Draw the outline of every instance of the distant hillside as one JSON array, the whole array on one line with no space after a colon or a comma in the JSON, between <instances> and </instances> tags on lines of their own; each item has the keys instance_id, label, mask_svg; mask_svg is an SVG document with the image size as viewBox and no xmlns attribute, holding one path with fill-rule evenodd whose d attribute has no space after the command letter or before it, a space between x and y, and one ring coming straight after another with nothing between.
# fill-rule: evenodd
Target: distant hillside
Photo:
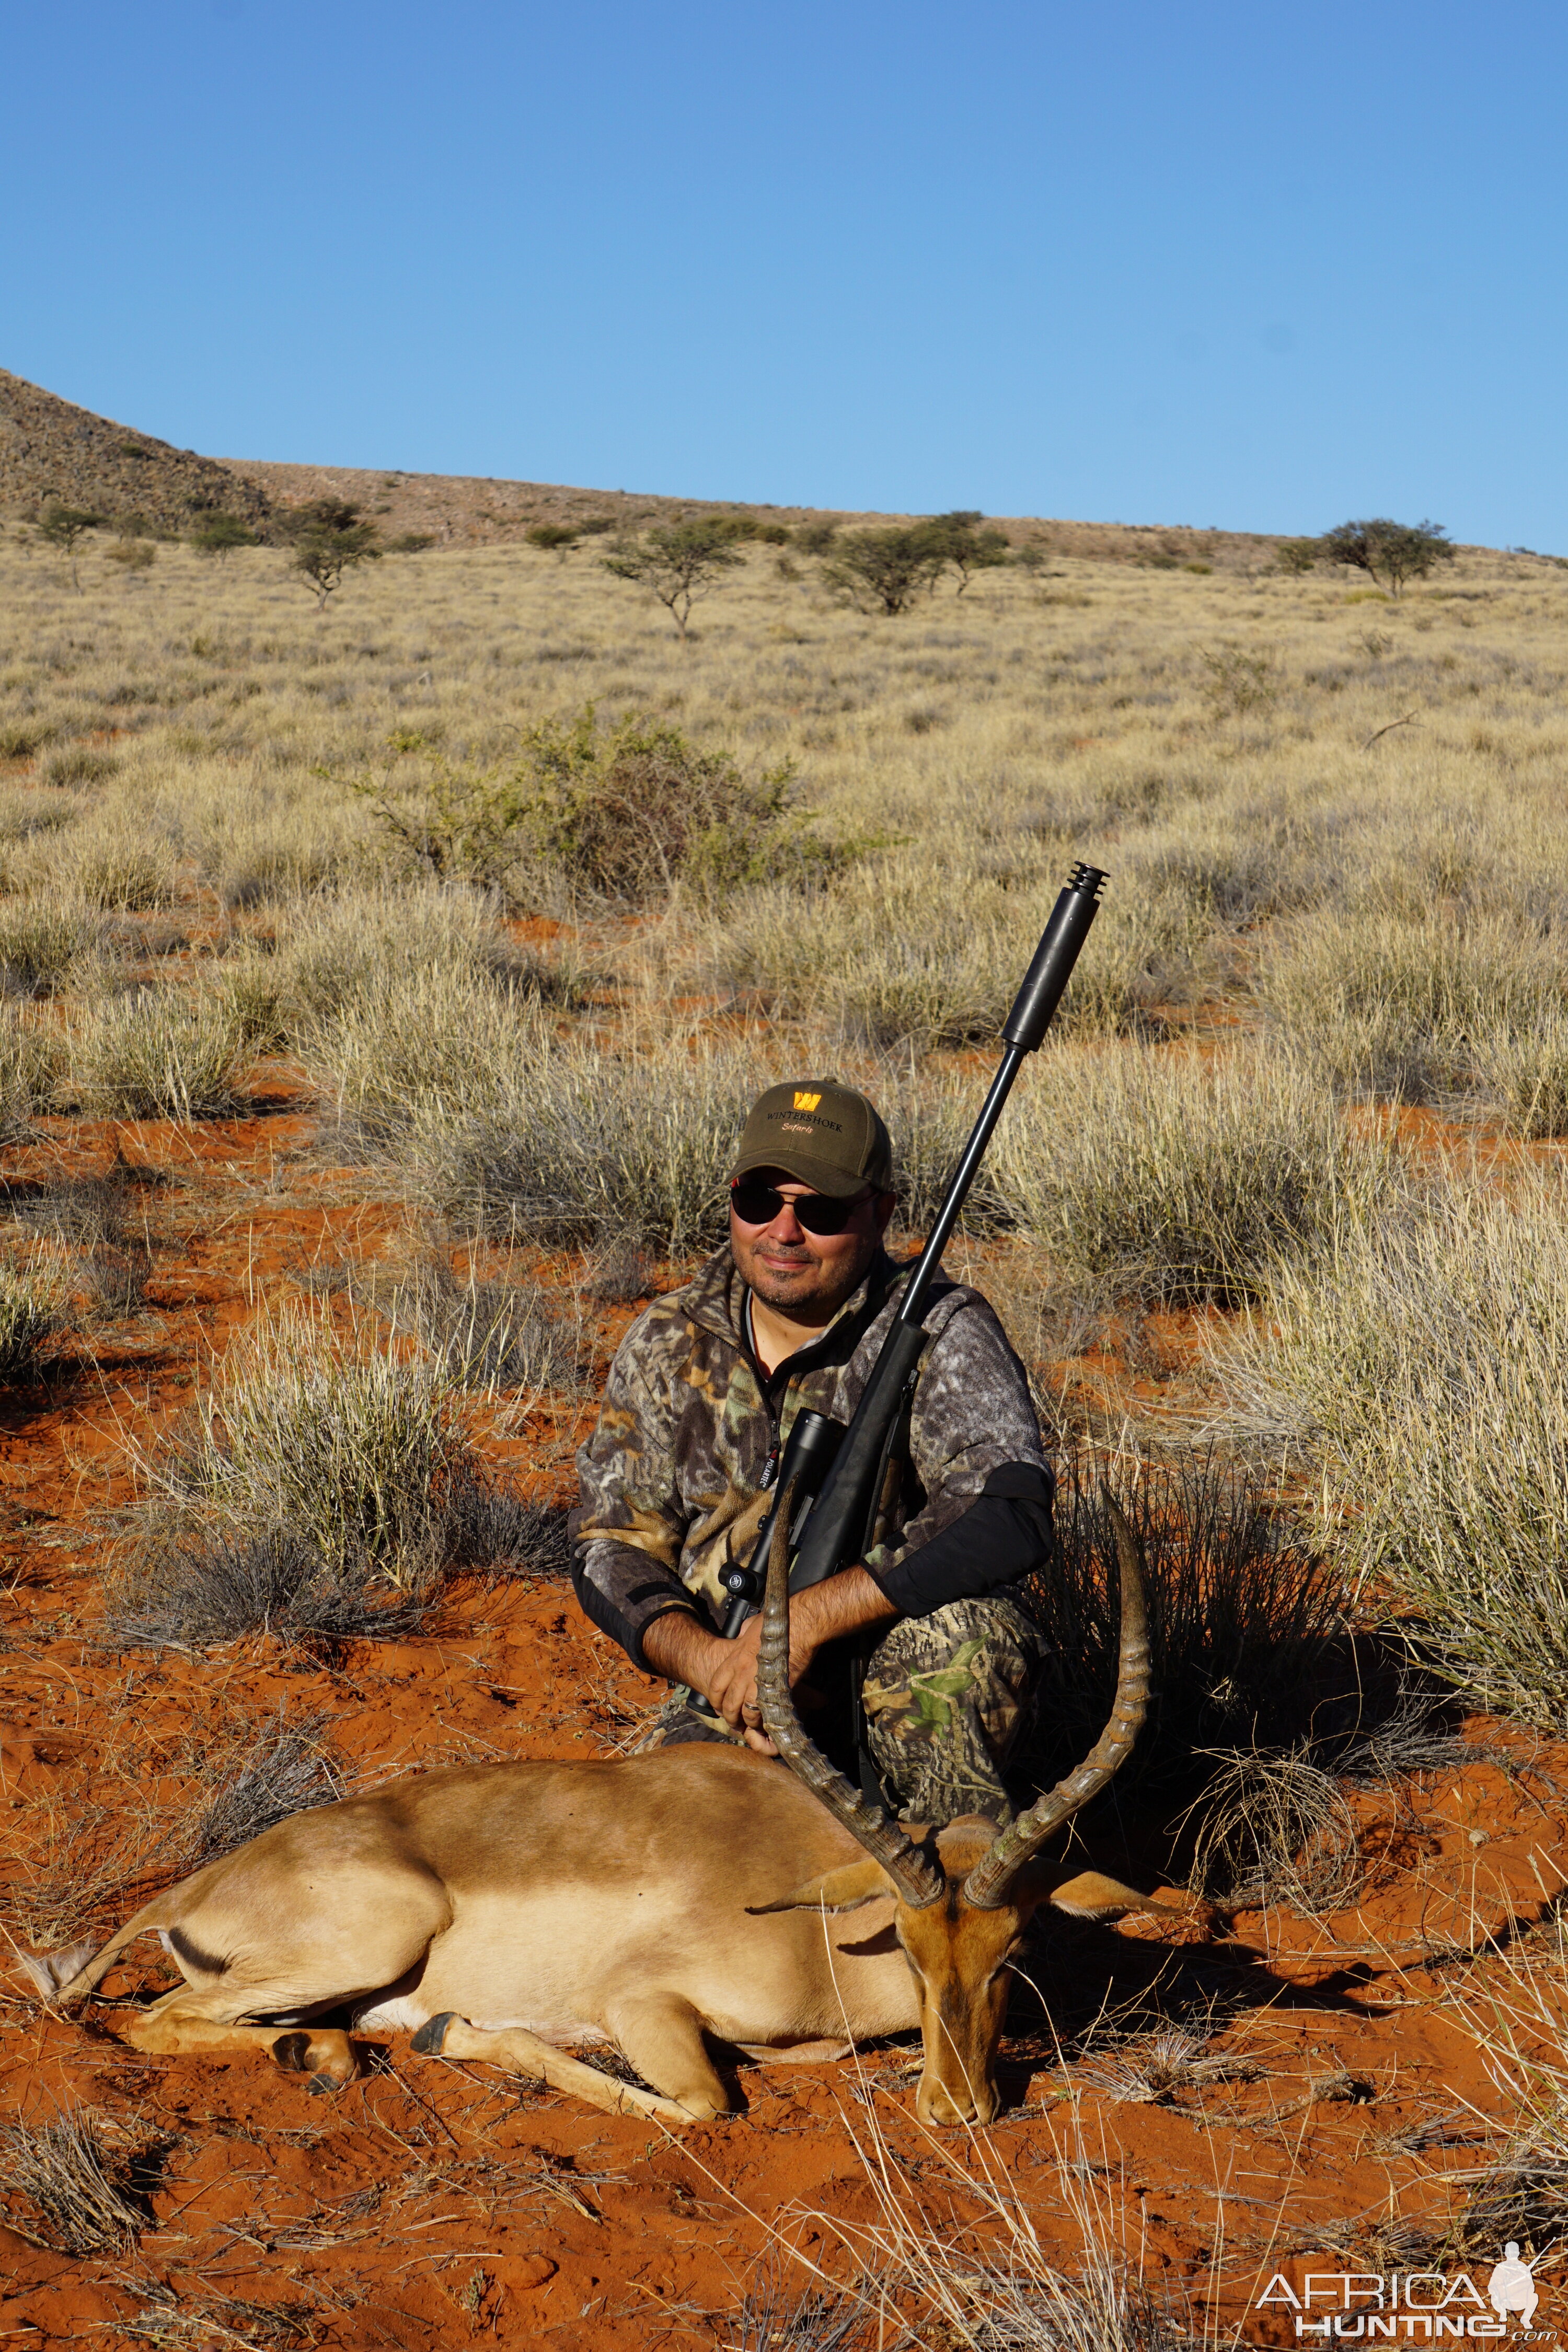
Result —
<instances>
[{"instance_id":1,"label":"distant hillside","mask_svg":"<svg viewBox=\"0 0 1568 2352\"><path fill-rule=\"evenodd\" d=\"M379 527L384 543L414 536L453 548L517 543L534 523L607 521L617 529L711 511L756 514L790 524L819 520L854 525L906 520L891 516L603 491L500 478L452 477L261 460L226 461L200 457L94 415L0 369L0 511L31 516L50 498L115 519L139 517L154 530L183 532L202 511L216 509L242 516L268 538L270 519L323 495L351 500ZM1055 554L1175 568L1190 561L1226 570L1252 568L1273 549L1270 537L1181 526L1131 526L1026 518L994 518L1016 546L1033 541Z\"/></svg>"},{"instance_id":2,"label":"distant hillside","mask_svg":"<svg viewBox=\"0 0 1568 2352\"><path fill-rule=\"evenodd\" d=\"M68 403L4 370L0 370L0 509L26 513L53 499L114 519L139 518L155 532L183 532L202 511L225 510L264 528L272 504L264 488L235 467L171 446Z\"/></svg>"}]
</instances>

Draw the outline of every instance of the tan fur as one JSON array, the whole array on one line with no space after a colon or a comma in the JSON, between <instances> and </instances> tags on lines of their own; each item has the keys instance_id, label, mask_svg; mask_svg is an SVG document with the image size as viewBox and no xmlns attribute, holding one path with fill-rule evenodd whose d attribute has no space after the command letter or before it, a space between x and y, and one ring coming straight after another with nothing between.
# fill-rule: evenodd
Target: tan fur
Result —
<instances>
[{"instance_id":1,"label":"tan fur","mask_svg":"<svg viewBox=\"0 0 1568 2352\"><path fill-rule=\"evenodd\" d=\"M994 2114L993 2061L1007 1993L1005 1956L1039 1899L1102 1917L1144 1899L1093 1872L1037 1873L1014 1906L977 1912L959 1900L962 1874L994 1833L990 1822L953 1823L936 1841L949 1883L946 1901L911 1912L853 1838L782 1766L739 1748L696 1744L616 1762L491 1765L430 1772L287 1821L155 1899L58 1985L46 1955L31 1963L37 1990L64 2006L87 1997L140 1934L160 1931L186 1980L119 2029L137 2048L164 2053L262 2048L281 2065L335 2083L352 2079L357 2062L340 2012L367 2031L412 2030L426 2053L508 2064L607 2109L668 2123L712 2117L731 2105L711 2044L784 2061L842 2052L858 2041L921 2025L927 2053L919 2112L938 2122ZM599 2039L622 2052L653 2092L620 2084L559 2046Z\"/></svg>"}]
</instances>

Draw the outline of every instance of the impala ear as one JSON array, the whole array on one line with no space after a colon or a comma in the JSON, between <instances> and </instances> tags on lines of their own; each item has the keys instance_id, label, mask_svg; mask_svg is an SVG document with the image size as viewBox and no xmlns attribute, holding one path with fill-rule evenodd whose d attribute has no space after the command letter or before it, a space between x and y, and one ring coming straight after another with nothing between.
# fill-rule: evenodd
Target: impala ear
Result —
<instances>
[{"instance_id":1,"label":"impala ear","mask_svg":"<svg viewBox=\"0 0 1568 2352\"><path fill-rule=\"evenodd\" d=\"M1137 1912L1169 1910L1171 1905L1140 1892L1095 1870L1078 1872L1045 1891L1045 1898L1054 1907L1076 1917L1095 1920L1112 1919Z\"/></svg>"},{"instance_id":2,"label":"impala ear","mask_svg":"<svg viewBox=\"0 0 1568 2352\"><path fill-rule=\"evenodd\" d=\"M751 1915L801 1909L825 1909L830 1912L850 1911L880 1897L895 1895L898 1891L885 1868L870 1857L811 1880L775 1901L746 1907Z\"/></svg>"}]
</instances>

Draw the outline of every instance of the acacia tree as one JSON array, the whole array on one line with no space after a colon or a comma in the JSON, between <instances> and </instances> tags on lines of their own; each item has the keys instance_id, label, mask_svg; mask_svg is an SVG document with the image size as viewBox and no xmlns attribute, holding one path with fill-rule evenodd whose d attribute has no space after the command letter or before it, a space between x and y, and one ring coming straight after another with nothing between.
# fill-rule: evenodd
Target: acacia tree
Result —
<instances>
[{"instance_id":1,"label":"acacia tree","mask_svg":"<svg viewBox=\"0 0 1568 2352\"><path fill-rule=\"evenodd\" d=\"M741 561L733 526L721 518L694 518L671 525L654 525L638 540L626 541L601 561L614 575L647 587L670 613L681 639L686 639L692 604L710 593L723 574Z\"/></svg>"},{"instance_id":2,"label":"acacia tree","mask_svg":"<svg viewBox=\"0 0 1568 2352\"><path fill-rule=\"evenodd\" d=\"M861 607L892 615L903 613L919 595L931 591L950 556L929 524L864 529L837 536L823 561L823 577L827 583Z\"/></svg>"},{"instance_id":3,"label":"acacia tree","mask_svg":"<svg viewBox=\"0 0 1568 2352\"><path fill-rule=\"evenodd\" d=\"M1318 545L1324 561L1363 571L1381 585L1385 581L1396 597L1409 579L1426 576L1439 561L1452 561L1457 551L1442 526L1425 521L1415 526L1401 525L1386 518L1347 522L1324 534Z\"/></svg>"},{"instance_id":4,"label":"acacia tree","mask_svg":"<svg viewBox=\"0 0 1568 2352\"><path fill-rule=\"evenodd\" d=\"M999 567L1008 561L1009 543L1005 533L994 525L983 530L984 515L978 510L955 510L934 517L924 528L935 546L940 547L945 563L951 564L958 574L957 594L965 593L974 571Z\"/></svg>"},{"instance_id":5,"label":"acacia tree","mask_svg":"<svg viewBox=\"0 0 1568 2352\"><path fill-rule=\"evenodd\" d=\"M281 519L280 528L294 548L291 568L316 591L318 613L324 610L329 598L341 585L347 572L366 561L380 560L375 524L361 520L355 504L325 497L294 510L292 514Z\"/></svg>"},{"instance_id":6,"label":"acacia tree","mask_svg":"<svg viewBox=\"0 0 1568 2352\"><path fill-rule=\"evenodd\" d=\"M66 555L69 562L73 585L80 594L77 553L79 542L84 536L101 523L102 518L93 511L68 507L55 499L49 504L37 526L39 536Z\"/></svg>"}]
</instances>

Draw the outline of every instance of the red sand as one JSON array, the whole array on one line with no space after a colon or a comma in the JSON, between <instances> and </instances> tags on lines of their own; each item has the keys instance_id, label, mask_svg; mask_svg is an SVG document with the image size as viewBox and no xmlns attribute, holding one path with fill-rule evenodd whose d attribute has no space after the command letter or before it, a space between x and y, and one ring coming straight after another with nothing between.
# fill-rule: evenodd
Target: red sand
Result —
<instances>
[{"instance_id":1,"label":"red sand","mask_svg":"<svg viewBox=\"0 0 1568 2352\"><path fill-rule=\"evenodd\" d=\"M1283 1912L1101 1930L1047 1919L1032 1967L1048 2000L1103 1985L1110 2004L1134 2000L1162 1966L1217 2004L1206 2053L1238 2064L1150 2105L1116 2098L1092 2079L1115 2053L1061 2066L1037 2021L1004 2046L1008 2110L992 2132L931 2141L912 2122L913 2050L873 2050L857 2064L742 2069L743 2114L679 2137L391 2042L368 2077L332 2096L254 2059L143 2059L112 2038L112 2007L63 2021L43 2012L13 1971L0 1992L0 2109L36 2126L79 2102L156 2141L146 2231L122 2255L78 2258L49 2250L38 2213L0 2178L0 2344L174 2342L430 2347L479 2336L563 2347L740 2344L736 2308L768 2247L783 2242L839 2276L879 2212L871 2126L881 2126L907 2209L950 2234L980 2217L987 2167L1019 2197L1053 2262L1081 2268L1084 2221L1200 2328L1288 2342L1289 2308L1247 2309L1272 2272L1399 2266L1402 2224L1440 2227L1503 2140L1510 2115L1459 2014L1503 1962L1463 1957L1544 1918L1564 1880L1563 1752L1475 1727L1516 1769L1489 1761L1356 1801L1373 1867L1354 1911L1311 1922ZM203 1751L243 1716L327 1714L345 1770L370 1778L457 1759L590 1756L626 1743L655 1688L583 1622L564 1587L539 1581L459 1589L438 1633L322 1664L260 1640L197 1659L98 1646L98 1572L133 1495L125 1441L149 1443L185 1406L204 1363L291 1267L324 1255L377 1256L399 1239L400 1213L290 1163L308 1129L289 1112L200 1129L70 1122L10 1173L102 1170L117 1149L180 1180L146 1201L157 1265L145 1311L40 1391L6 1396L0 1448L6 1580L0 1744L0 1854L15 1934L106 1928L129 1907L112 1857L142 1820L176 1813ZM496 1446L532 1492L564 1499L579 1413L544 1413ZM114 1994L163 1981L155 1951L109 1981ZM60 1867L90 1898L76 1917L46 1901ZM1185 1359L1196 1324L1169 1317L1154 1336L1161 1350ZM595 1339L602 1366L631 1309L604 1309ZM1109 1397L1119 1370L1109 1357L1079 1370ZM1552 2325L1554 2284L1543 2273L1541 2326ZM959 2342L927 2320L921 2343Z\"/></svg>"}]
</instances>

